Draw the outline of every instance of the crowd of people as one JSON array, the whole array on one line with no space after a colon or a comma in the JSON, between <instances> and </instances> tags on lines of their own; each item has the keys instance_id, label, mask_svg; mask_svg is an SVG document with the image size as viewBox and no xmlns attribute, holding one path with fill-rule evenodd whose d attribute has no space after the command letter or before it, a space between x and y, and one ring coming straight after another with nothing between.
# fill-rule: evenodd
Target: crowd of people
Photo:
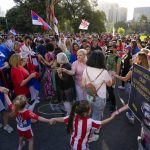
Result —
<instances>
[{"instance_id":1,"label":"crowd of people","mask_svg":"<svg viewBox=\"0 0 150 150\"><path fill-rule=\"evenodd\" d=\"M71 134L71 141L70 145L72 150L89 150L88 143L98 140L99 136L100 127L113 119L117 115L128 108L128 104L121 108L117 108L115 92L114 91L116 84L119 79L121 84L117 88L124 90L125 94L129 95L130 91L132 74L132 67L134 63L141 66L148 70L150 69L150 38L148 37L141 41L139 35L131 35L123 36L107 34L97 35L99 34L78 33L73 35L60 33L60 36L55 35L55 36L35 34L31 35L22 35L2 34L0 37L0 112L2 116L2 120L3 124L0 123L0 127L11 134L14 130L9 123L9 109L11 110L16 118L17 124L17 128L19 135L19 145L18 150L21 150L23 146L23 138L29 139L29 150L33 150L33 135L31 127L31 121L36 120L53 124L57 122L65 122L67 125L67 132ZM39 116L34 113L34 108L36 104L40 105L39 91L43 91L42 96L51 103L63 103L64 111L67 117L47 119ZM144 131L142 138L142 143L145 150L150 150L150 135ZM106 102L110 102L110 110L111 114L110 118L103 120L103 116ZM128 110L126 114L131 124L134 124L134 116L131 110Z\"/></svg>"}]
</instances>

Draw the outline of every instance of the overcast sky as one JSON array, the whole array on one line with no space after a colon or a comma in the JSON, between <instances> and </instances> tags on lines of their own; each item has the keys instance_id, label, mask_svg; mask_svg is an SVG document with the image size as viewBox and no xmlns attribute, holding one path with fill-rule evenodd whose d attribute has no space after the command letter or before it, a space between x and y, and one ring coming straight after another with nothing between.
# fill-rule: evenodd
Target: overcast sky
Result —
<instances>
[{"instance_id":1,"label":"overcast sky","mask_svg":"<svg viewBox=\"0 0 150 150\"><path fill-rule=\"evenodd\" d=\"M135 7L141 7L150 6L150 0L96 0L100 3L101 2L106 2L117 3L122 7L124 7L128 8L128 18L127 16L128 20L129 20L133 18L133 11ZM14 0L0 0L0 6L3 11L5 11L9 9L15 5L16 4L12 1Z\"/></svg>"},{"instance_id":2,"label":"overcast sky","mask_svg":"<svg viewBox=\"0 0 150 150\"><path fill-rule=\"evenodd\" d=\"M120 5L118 6L125 7L128 9L128 14L127 19L129 20L133 19L133 12L135 7L146 7L150 6L150 0L96 0L100 3L99 4L102 2L117 3Z\"/></svg>"}]
</instances>

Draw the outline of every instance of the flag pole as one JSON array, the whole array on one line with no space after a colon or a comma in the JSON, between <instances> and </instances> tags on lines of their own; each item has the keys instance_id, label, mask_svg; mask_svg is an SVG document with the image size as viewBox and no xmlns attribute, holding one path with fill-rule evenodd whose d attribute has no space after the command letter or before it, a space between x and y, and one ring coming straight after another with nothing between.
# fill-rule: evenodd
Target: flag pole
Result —
<instances>
[{"instance_id":1,"label":"flag pole","mask_svg":"<svg viewBox=\"0 0 150 150\"><path fill-rule=\"evenodd\" d=\"M6 28L7 32L9 32L8 25L7 16L5 20L6 24Z\"/></svg>"}]
</instances>

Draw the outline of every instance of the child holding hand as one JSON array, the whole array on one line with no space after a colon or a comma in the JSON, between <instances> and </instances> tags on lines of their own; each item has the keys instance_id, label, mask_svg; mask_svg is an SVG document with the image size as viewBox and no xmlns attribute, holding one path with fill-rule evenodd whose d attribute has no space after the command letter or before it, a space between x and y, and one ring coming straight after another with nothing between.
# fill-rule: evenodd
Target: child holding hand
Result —
<instances>
[{"instance_id":1,"label":"child holding hand","mask_svg":"<svg viewBox=\"0 0 150 150\"><path fill-rule=\"evenodd\" d=\"M88 141L89 143L89 138L91 134L91 130L94 129L98 129L102 126L106 124L112 120L115 117L116 113L112 113L111 117L106 119L102 121L97 121L90 118L89 117L91 110L89 102L86 100L76 102L72 107L72 109L70 115L71 116L56 118L52 118L51 120L52 122L50 123L62 122L67 124L67 133L72 135L71 136L70 142L71 148L73 150L89 150Z\"/></svg>"},{"instance_id":2,"label":"child holding hand","mask_svg":"<svg viewBox=\"0 0 150 150\"><path fill-rule=\"evenodd\" d=\"M37 120L42 122L46 122L51 124L51 120L49 119L44 118L34 113L30 110L26 109L27 102L27 98L23 95L20 95L16 97L13 103L13 105L8 96L8 92L9 90L5 88L1 87L2 89L0 90L4 93L7 104L8 102L9 107L13 113L14 117L15 116L17 123L17 128L19 135L19 145L18 150L21 150L24 145L23 140L24 138L28 140L29 142L29 150L33 150L33 134L31 126L31 119Z\"/></svg>"}]
</instances>

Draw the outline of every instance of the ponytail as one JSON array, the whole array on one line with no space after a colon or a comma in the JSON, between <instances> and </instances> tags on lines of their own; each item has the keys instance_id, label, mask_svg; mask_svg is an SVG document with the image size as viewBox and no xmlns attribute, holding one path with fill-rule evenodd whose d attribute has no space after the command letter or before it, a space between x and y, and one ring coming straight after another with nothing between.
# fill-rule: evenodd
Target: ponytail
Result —
<instances>
[{"instance_id":1,"label":"ponytail","mask_svg":"<svg viewBox=\"0 0 150 150\"><path fill-rule=\"evenodd\" d=\"M76 101L72 107L71 112L69 117L69 121L67 127L67 132L68 134L72 133L73 127L73 123L76 110L77 106L81 103L78 101Z\"/></svg>"},{"instance_id":2,"label":"ponytail","mask_svg":"<svg viewBox=\"0 0 150 150\"><path fill-rule=\"evenodd\" d=\"M73 129L73 125L75 113L78 115L80 116L78 117L84 117L85 113L88 113L90 110L90 105L88 101L87 100L83 100L81 101L76 101L72 107L71 114L70 112L69 120L67 128L67 132L68 134L72 133Z\"/></svg>"}]
</instances>

